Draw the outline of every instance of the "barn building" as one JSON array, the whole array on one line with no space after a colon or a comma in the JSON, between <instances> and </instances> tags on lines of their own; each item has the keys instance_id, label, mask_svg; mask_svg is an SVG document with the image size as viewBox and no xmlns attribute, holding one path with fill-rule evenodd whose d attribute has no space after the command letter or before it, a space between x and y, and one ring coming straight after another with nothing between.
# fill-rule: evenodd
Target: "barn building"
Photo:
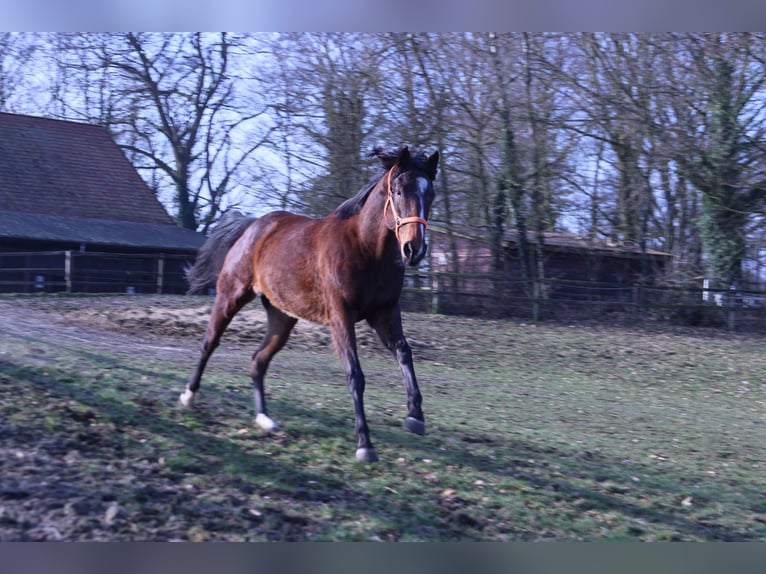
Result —
<instances>
[{"instance_id":1,"label":"barn building","mask_svg":"<svg viewBox=\"0 0 766 574\"><path fill-rule=\"evenodd\" d=\"M0 113L0 292L91 292L182 293L187 289L182 268L193 259L204 238L203 234L178 227L103 126L37 117Z\"/></svg>"},{"instance_id":2,"label":"barn building","mask_svg":"<svg viewBox=\"0 0 766 574\"><path fill-rule=\"evenodd\" d=\"M531 253L531 266L536 263L534 259L536 253L542 252L546 277L552 279L609 283L627 283L653 280L666 265L670 254L648 249L644 251L635 246L597 240L569 233L544 233L542 249L537 250L537 239L533 233L528 233L527 239ZM453 226L451 240L444 225L432 222L429 226L432 261L435 269L444 271L457 269L459 273L484 274L492 272L492 257L488 239L477 230ZM502 237L503 265L509 279L521 279L518 245L519 236L517 230L507 230ZM452 259L456 256L458 260L456 267ZM451 241L455 244L456 249L452 248Z\"/></svg>"},{"instance_id":3,"label":"barn building","mask_svg":"<svg viewBox=\"0 0 766 574\"><path fill-rule=\"evenodd\" d=\"M518 249L518 231L507 230L502 237L501 259L502 271L494 271L492 252L485 232L460 225L453 225L449 233L445 224L429 222L429 279L425 281L414 274L409 277L410 291L422 293L420 308L429 307L440 312L483 313L490 310L499 314L513 313L515 309L526 308L533 297L551 301L575 301L582 297L604 301L626 299L628 303L636 303L633 285L652 285L662 277L671 259L671 255L653 250L642 250L635 246L614 244L565 233L545 233L541 247L532 233L528 233L529 253L528 269L538 267L538 256L542 255L544 281L533 284L524 280Z\"/></svg>"}]
</instances>

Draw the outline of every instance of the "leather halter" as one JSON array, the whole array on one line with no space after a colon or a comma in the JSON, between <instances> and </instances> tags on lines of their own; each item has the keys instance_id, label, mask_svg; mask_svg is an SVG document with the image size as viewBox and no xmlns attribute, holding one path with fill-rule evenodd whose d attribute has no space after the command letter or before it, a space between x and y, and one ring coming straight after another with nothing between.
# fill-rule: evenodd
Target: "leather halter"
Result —
<instances>
[{"instance_id":1,"label":"leather halter","mask_svg":"<svg viewBox=\"0 0 766 574\"><path fill-rule=\"evenodd\" d=\"M389 171L387 177L387 199L384 208L384 218L385 218L389 207L389 205L394 219L395 228L394 231L398 242L399 240L399 229L404 225L410 223L419 223L423 224L425 229L428 227L427 220L421 217L416 216L401 218L396 210L393 199L393 191L391 185L391 179L394 168L393 166Z\"/></svg>"}]
</instances>

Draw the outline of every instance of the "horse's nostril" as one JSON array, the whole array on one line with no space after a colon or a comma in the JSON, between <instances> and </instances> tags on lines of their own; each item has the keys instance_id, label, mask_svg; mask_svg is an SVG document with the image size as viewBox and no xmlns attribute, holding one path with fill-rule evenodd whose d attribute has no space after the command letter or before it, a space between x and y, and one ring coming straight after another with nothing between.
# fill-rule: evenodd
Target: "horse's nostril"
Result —
<instances>
[{"instance_id":1,"label":"horse's nostril","mask_svg":"<svg viewBox=\"0 0 766 574\"><path fill-rule=\"evenodd\" d=\"M411 259L414 253L412 242L406 242L403 247L403 252L405 256L407 259Z\"/></svg>"}]
</instances>

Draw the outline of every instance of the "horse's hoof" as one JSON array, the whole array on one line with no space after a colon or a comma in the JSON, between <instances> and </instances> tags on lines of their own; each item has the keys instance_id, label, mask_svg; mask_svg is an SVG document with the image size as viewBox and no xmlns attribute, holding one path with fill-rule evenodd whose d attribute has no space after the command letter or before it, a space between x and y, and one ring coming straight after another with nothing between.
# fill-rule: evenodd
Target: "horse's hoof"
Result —
<instances>
[{"instance_id":1,"label":"horse's hoof","mask_svg":"<svg viewBox=\"0 0 766 574\"><path fill-rule=\"evenodd\" d=\"M269 416L263 413L258 413L255 419L256 424L266 431L270 432L279 430L279 427L276 422L272 420Z\"/></svg>"},{"instance_id":2,"label":"horse's hoof","mask_svg":"<svg viewBox=\"0 0 766 574\"><path fill-rule=\"evenodd\" d=\"M419 420L412 417L407 417L405 420L404 427L409 431L416 434L421 436L425 435L425 425L424 421Z\"/></svg>"},{"instance_id":3,"label":"horse's hoof","mask_svg":"<svg viewBox=\"0 0 766 574\"><path fill-rule=\"evenodd\" d=\"M179 401L181 405L185 408L190 410L193 409L194 403L195 393L187 389L179 396Z\"/></svg>"},{"instance_id":4,"label":"horse's hoof","mask_svg":"<svg viewBox=\"0 0 766 574\"><path fill-rule=\"evenodd\" d=\"M375 452L374 448L370 447L371 448L358 448L356 452L356 460L362 462L375 462L379 460Z\"/></svg>"}]
</instances>

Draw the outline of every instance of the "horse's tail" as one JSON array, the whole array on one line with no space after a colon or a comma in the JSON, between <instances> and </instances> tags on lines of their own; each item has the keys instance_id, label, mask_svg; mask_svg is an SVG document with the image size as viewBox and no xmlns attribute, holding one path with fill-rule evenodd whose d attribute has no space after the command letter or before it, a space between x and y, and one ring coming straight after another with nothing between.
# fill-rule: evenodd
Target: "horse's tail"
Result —
<instances>
[{"instance_id":1,"label":"horse's tail","mask_svg":"<svg viewBox=\"0 0 766 574\"><path fill-rule=\"evenodd\" d=\"M256 218L244 215L237 211L230 211L224 215L212 233L206 240L199 250L194 265L186 267L185 274L190 287L186 294L195 295L207 293L208 289L216 285L217 278L223 266L228 251Z\"/></svg>"}]
</instances>

